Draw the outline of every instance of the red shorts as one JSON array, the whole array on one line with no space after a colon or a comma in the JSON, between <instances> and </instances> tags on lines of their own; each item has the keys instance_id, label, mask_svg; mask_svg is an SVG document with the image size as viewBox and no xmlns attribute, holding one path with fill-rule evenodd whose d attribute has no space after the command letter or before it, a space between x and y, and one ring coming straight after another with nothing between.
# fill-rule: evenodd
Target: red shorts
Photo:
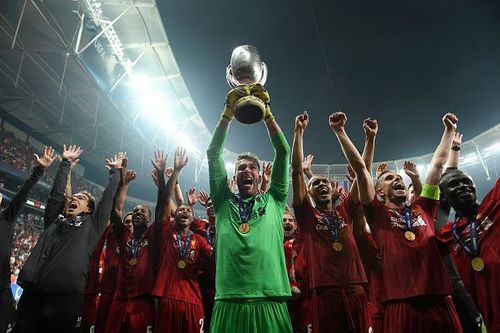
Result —
<instances>
[{"instance_id":1,"label":"red shorts","mask_svg":"<svg viewBox=\"0 0 500 333\"><path fill-rule=\"evenodd\" d=\"M95 327L97 312L97 305L96 307L98 296L94 294L85 294L84 297L84 323L83 321L84 332L93 332L92 327Z\"/></svg>"},{"instance_id":2,"label":"red shorts","mask_svg":"<svg viewBox=\"0 0 500 333\"><path fill-rule=\"evenodd\" d=\"M291 300L287 303L289 312L291 319L294 333L307 333L311 332L312 328L312 305L310 295L306 295L297 299Z\"/></svg>"},{"instance_id":3,"label":"red shorts","mask_svg":"<svg viewBox=\"0 0 500 333\"><path fill-rule=\"evenodd\" d=\"M385 318L388 320L384 320L384 333L398 333L402 332L423 333L433 332L446 333L462 333L461 325L453 303L450 296L446 297L430 300L403 300L391 302L385 305Z\"/></svg>"},{"instance_id":4,"label":"red shorts","mask_svg":"<svg viewBox=\"0 0 500 333\"><path fill-rule=\"evenodd\" d=\"M98 299L97 306L97 313L95 321L95 329L94 333L103 333L109 312L112 305L113 299L113 294L101 294Z\"/></svg>"},{"instance_id":5,"label":"red shorts","mask_svg":"<svg viewBox=\"0 0 500 333\"><path fill-rule=\"evenodd\" d=\"M319 290L315 290L312 295L313 327L312 325L313 332L330 333L343 333L347 332L358 333L367 333L371 325L371 318L369 308L369 304L365 292L361 286L350 286L348 290L341 291L340 289L334 287L330 288L323 288Z\"/></svg>"},{"instance_id":6,"label":"red shorts","mask_svg":"<svg viewBox=\"0 0 500 333\"><path fill-rule=\"evenodd\" d=\"M172 333L176 332L189 333L199 333L204 331L204 315L202 306L173 299L167 298L161 298L156 316L155 333Z\"/></svg>"},{"instance_id":7,"label":"red shorts","mask_svg":"<svg viewBox=\"0 0 500 333\"><path fill-rule=\"evenodd\" d=\"M113 300L106 322L104 333L153 333L154 314L154 304L153 299L149 296L140 296L134 298L123 300Z\"/></svg>"}]
</instances>

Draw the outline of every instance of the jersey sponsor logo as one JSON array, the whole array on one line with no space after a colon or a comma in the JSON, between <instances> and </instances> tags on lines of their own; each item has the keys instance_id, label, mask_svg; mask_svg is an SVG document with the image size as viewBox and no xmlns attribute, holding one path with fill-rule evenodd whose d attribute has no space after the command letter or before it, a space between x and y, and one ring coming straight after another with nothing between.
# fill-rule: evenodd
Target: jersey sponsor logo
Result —
<instances>
[{"instance_id":1,"label":"jersey sponsor logo","mask_svg":"<svg viewBox=\"0 0 500 333\"><path fill-rule=\"evenodd\" d=\"M400 228L404 230L406 227L405 221L403 216L396 211L391 210L390 223L392 228L396 228L396 227ZM422 227L427 225L421 216L417 211L412 210L412 228Z\"/></svg>"}]
</instances>

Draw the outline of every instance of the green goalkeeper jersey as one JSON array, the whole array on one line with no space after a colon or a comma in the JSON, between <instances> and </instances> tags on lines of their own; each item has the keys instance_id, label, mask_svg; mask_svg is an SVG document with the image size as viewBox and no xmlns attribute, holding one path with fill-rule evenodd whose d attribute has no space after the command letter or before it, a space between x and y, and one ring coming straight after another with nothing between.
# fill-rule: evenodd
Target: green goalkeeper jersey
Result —
<instances>
[{"instance_id":1,"label":"green goalkeeper jersey","mask_svg":"<svg viewBox=\"0 0 500 333\"><path fill-rule=\"evenodd\" d=\"M268 298L284 298L290 296L290 288L285 263L283 241L284 235L282 219L287 199L289 184L288 172L289 168L290 147L281 131L270 136L275 152L269 191L244 200L245 205L254 199L254 205L248 220L249 232L240 231L241 220L239 210L239 203L235 194L230 191L227 181L227 174L222 154L227 128L217 127L207 153L208 157L211 196L216 217L216 241L215 245L216 263L216 300L233 299Z\"/></svg>"}]
</instances>

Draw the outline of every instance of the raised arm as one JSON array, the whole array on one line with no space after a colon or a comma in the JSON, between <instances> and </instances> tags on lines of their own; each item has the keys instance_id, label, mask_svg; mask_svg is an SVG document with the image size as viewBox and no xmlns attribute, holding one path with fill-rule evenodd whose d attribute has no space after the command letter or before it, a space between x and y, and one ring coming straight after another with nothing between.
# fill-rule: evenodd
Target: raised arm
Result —
<instances>
[{"instance_id":1,"label":"raised arm","mask_svg":"<svg viewBox=\"0 0 500 333\"><path fill-rule=\"evenodd\" d=\"M269 187L270 179L272 172L272 163L270 162L263 162L262 169L262 180L260 186L260 191L263 193L267 192L267 191Z\"/></svg>"},{"instance_id":2,"label":"raised arm","mask_svg":"<svg viewBox=\"0 0 500 333\"><path fill-rule=\"evenodd\" d=\"M404 161L403 168L404 171L408 176L411 180L411 182L415 192L415 197L421 196L420 195L422 191L422 185L419 174L416 164L410 161Z\"/></svg>"},{"instance_id":3,"label":"raised arm","mask_svg":"<svg viewBox=\"0 0 500 333\"><path fill-rule=\"evenodd\" d=\"M113 206L111 213L110 219L116 238L117 239L121 240L125 226L123 224L123 209L125 202L130 182L136 178L136 172L132 170L128 170L128 161L125 157L122 162L122 168L120 171L120 183L114 199Z\"/></svg>"},{"instance_id":4,"label":"raised arm","mask_svg":"<svg viewBox=\"0 0 500 333\"><path fill-rule=\"evenodd\" d=\"M306 111L296 117L295 121L294 138L292 149L292 178L293 200L293 205L298 206L303 205L307 197L307 188L304 174L303 163L304 158L303 155L303 134L309 122L309 117Z\"/></svg>"},{"instance_id":5,"label":"raised arm","mask_svg":"<svg viewBox=\"0 0 500 333\"><path fill-rule=\"evenodd\" d=\"M353 169L358 183L360 204L367 205L371 203L375 196L375 191L370 174L363 159L345 131L345 125L347 118L345 114L341 112L337 112L330 115L329 120L330 127L332 128L335 133L343 151L349 163Z\"/></svg>"},{"instance_id":6,"label":"raised arm","mask_svg":"<svg viewBox=\"0 0 500 333\"><path fill-rule=\"evenodd\" d=\"M65 194L66 198L70 198L72 195L73 194L72 189L72 172L74 167L78 164L79 160L80 159L76 159L76 160L72 162L70 168L70 173L69 171L65 190Z\"/></svg>"},{"instance_id":7,"label":"raised arm","mask_svg":"<svg viewBox=\"0 0 500 333\"><path fill-rule=\"evenodd\" d=\"M66 198L65 195L65 189L71 165L80 155L84 151L79 147L75 145L64 146L63 147L62 159L55 177L54 184L49 196L44 215L44 228L48 227L55 221L57 217L63 210Z\"/></svg>"},{"instance_id":8,"label":"raised arm","mask_svg":"<svg viewBox=\"0 0 500 333\"><path fill-rule=\"evenodd\" d=\"M106 168L109 172L109 181L100 198L96 204L96 207L92 214L92 221L95 226L96 234L100 236L104 231L110 220L111 214L113 207L113 202L120 182L122 165L123 161L126 157L126 153L119 153L112 158L105 160L106 164Z\"/></svg>"},{"instance_id":9,"label":"raised arm","mask_svg":"<svg viewBox=\"0 0 500 333\"><path fill-rule=\"evenodd\" d=\"M187 165L188 159L186 154L186 150L182 148L178 148L175 153L174 160L174 170L167 183L162 200L165 203L162 218L163 216L163 220L168 220L171 216L171 209L169 205L174 194L176 183L179 177L181 170Z\"/></svg>"},{"instance_id":10,"label":"raised arm","mask_svg":"<svg viewBox=\"0 0 500 333\"><path fill-rule=\"evenodd\" d=\"M460 133L456 131L452 142L451 151L446 164L446 168L449 169L457 169L459 165L460 156L460 152L463 134Z\"/></svg>"},{"instance_id":11,"label":"raised arm","mask_svg":"<svg viewBox=\"0 0 500 333\"><path fill-rule=\"evenodd\" d=\"M366 168L371 175L371 168L373 163L376 137L378 132L378 124L377 120L371 119L369 118L364 120L363 125L363 129L365 133L365 143L362 155L363 160L365 164ZM355 176L350 191L351 200L355 203L359 203L359 198L358 183Z\"/></svg>"},{"instance_id":12,"label":"raised arm","mask_svg":"<svg viewBox=\"0 0 500 333\"><path fill-rule=\"evenodd\" d=\"M228 179L224 161L223 158L223 150L229 126L234 117L233 111L234 105L240 98L249 94L248 88L244 86L240 86L231 90L226 97L226 101L224 110L213 134L207 153L209 176L210 190L213 201L215 211L217 211L220 206L230 192L228 185Z\"/></svg>"},{"instance_id":13,"label":"raised arm","mask_svg":"<svg viewBox=\"0 0 500 333\"><path fill-rule=\"evenodd\" d=\"M455 134L456 126L458 119L455 115L451 113L446 113L442 119L444 126L444 131L441 140L434 153L425 181L425 185L429 185L438 186L441 175L444 169L444 166L448 159L450 152L452 142Z\"/></svg>"},{"instance_id":14,"label":"raised arm","mask_svg":"<svg viewBox=\"0 0 500 333\"><path fill-rule=\"evenodd\" d=\"M173 209L175 213L176 206L180 206L180 205L184 204L184 199L181 187L179 183L179 182L176 183L175 192L175 204L173 204ZM169 178L172 174L174 169L171 167L167 167L165 171L165 175Z\"/></svg>"},{"instance_id":15,"label":"raised arm","mask_svg":"<svg viewBox=\"0 0 500 333\"><path fill-rule=\"evenodd\" d=\"M16 193L7 207L7 208L2 211L2 221L9 223L13 223L16 219L19 212L24 205L32 188L37 184L38 180L42 177L45 170L51 165L55 158L54 149L51 147L45 147L44 152L42 156L35 155L37 162L37 166L35 166L30 176L24 183L17 193Z\"/></svg>"},{"instance_id":16,"label":"raised arm","mask_svg":"<svg viewBox=\"0 0 500 333\"><path fill-rule=\"evenodd\" d=\"M304 158L302 166L303 167L303 171L305 175L308 179L311 179L314 175L312 171L312 164L314 157L314 155L310 154Z\"/></svg>"}]
</instances>

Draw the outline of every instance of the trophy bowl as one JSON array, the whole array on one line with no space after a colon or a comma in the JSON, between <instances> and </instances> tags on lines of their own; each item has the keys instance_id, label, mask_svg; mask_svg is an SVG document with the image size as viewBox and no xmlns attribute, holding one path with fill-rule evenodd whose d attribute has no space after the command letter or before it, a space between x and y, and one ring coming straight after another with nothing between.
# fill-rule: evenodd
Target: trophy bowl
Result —
<instances>
[{"instance_id":1,"label":"trophy bowl","mask_svg":"<svg viewBox=\"0 0 500 333\"><path fill-rule=\"evenodd\" d=\"M267 77L267 66L261 60L260 54L255 46L249 45L241 45L234 49L231 56L230 64L226 69L226 78L231 89L241 85L249 86L255 83L259 83L263 85L266 81ZM252 95L248 95L239 99L234 106L234 115L237 120L244 124L251 124L256 123L262 120L266 106L262 100Z\"/></svg>"}]
</instances>

